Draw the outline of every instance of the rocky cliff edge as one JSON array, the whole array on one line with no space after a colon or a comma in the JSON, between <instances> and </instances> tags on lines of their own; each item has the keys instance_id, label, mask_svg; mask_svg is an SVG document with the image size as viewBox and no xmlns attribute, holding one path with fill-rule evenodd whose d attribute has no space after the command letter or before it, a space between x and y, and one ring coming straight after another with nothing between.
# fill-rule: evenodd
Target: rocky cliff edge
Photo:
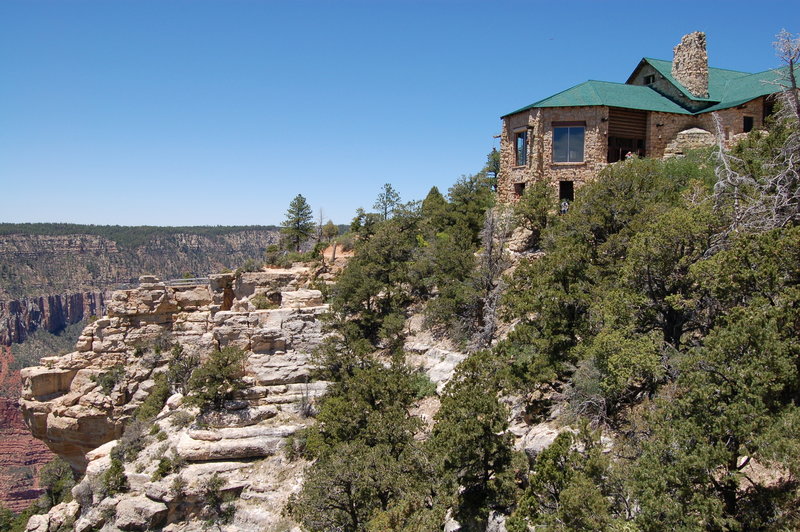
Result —
<instances>
[{"instance_id":1,"label":"rocky cliff edge","mask_svg":"<svg viewBox=\"0 0 800 532\"><path fill-rule=\"evenodd\" d=\"M237 493L236 529L259 529L282 520L280 511L289 495L300 487L303 461L289 462L278 451L290 435L310 422L303 415L324 390L327 383L311 381L309 355L323 338L319 316L327 310L320 291L309 289L309 270L300 266L292 269L211 276L207 285L169 286L153 277L142 277L138 288L114 292L105 315L85 328L73 352L63 356L42 358L42 366L23 369L21 408L31 432L85 476L72 492L76 500L31 519L27 529L44 532L68 525L78 530L142 530L191 520L207 511L206 490L213 475L222 479L220 491ZM130 491L113 497L96 487L110 464L109 452L116 446L136 411L156 385L156 375L167 370L170 347L176 344L202 362L212 352L231 345L246 351L245 387L217 417L197 423L197 412L182 406L181 394L171 396L143 439L144 449L124 467ZM164 456L180 466L180 471L155 472ZM247 501L260 502L248 508Z\"/></svg>"}]
</instances>

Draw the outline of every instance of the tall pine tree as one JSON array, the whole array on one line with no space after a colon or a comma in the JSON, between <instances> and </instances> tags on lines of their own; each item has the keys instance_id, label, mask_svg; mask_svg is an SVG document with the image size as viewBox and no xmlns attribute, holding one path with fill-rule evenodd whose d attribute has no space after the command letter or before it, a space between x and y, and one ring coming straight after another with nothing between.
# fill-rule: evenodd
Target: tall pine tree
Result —
<instances>
[{"instance_id":1,"label":"tall pine tree","mask_svg":"<svg viewBox=\"0 0 800 532\"><path fill-rule=\"evenodd\" d=\"M311 207L302 195L298 194L291 202L286 213L286 218L282 224L282 232L285 237L287 242L287 246L299 251L302 243L309 238L314 228L313 215Z\"/></svg>"}]
</instances>

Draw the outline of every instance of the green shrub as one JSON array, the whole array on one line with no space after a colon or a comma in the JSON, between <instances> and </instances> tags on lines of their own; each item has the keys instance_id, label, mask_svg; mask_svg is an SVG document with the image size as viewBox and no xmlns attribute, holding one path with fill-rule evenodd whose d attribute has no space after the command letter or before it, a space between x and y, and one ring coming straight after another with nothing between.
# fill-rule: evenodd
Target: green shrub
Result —
<instances>
[{"instance_id":1,"label":"green shrub","mask_svg":"<svg viewBox=\"0 0 800 532\"><path fill-rule=\"evenodd\" d=\"M289 436L285 439L284 452L288 460L293 461L297 460L305 456L307 440L307 432L303 429Z\"/></svg>"},{"instance_id":2,"label":"green shrub","mask_svg":"<svg viewBox=\"0 0 800 532\"><path fill-rule=\"evenodd\" d=\"M109 395L113 390L122 380L125 376L125 368L121 365L116 365L106 372L99 375L92 375L91 380L99 385L105 395Z\"/></svg>"},{"instance_id":3,"label":"green shrub","mask_svg":"<svg viewBox=\"0 0 800 532\"><path fill-rule=\"evenodd\" d=\"M204 493L206 516L207 523L229 523L232 519L235 513L236 509L234 505L229 502L233 499L233 495L221 493L226 481L220 477L218 472L214 474L207 483Z\"/></svg>"},{"instance_id":4,"label":"green shrub","mask_svg":"<svg viewBox=\"0 0 800 532\"><path fill-rule=\"evenodd\" d=\"M414 391L414 394L417 399L420 399L431 396L436 394L437 390L437 386L430 378L427 374L422 371L413 372L411 379L411 386Z\"/></svg>"},{"instance_id":5,"label":"green shrub","mask_svg":"<svg viewBox=\"0 0 800 532\"><path fill-rule=\"evenodd\" d=\"M281 251L278 245L272 244L267 247L265 251L265 263L269 265L277 265L282 255Z\"/></svg>"},{"instance_id":6,"label":"green shrub","mask_svg":"<svg viewBox=\"0 0 800 532\"><path fill-rule=\"evenodd\" d=\"M250 300L257 310L266 310L275 309L280 307L280 305L272 301L264 295L259 295L254 297Z\"/></svg>"},{"instance_id":7,"label":"green shrub","mask_svg":"<svg viewBox=\"0 0 800 532\"><path fill-rule=\"evenodd\" d=\"M167 375L167 380L172 387L179 393L186 394L188 383L193 371L199 364L199 357L187 354L181 345L176 344L171 347L171 354L166 375Z\"/></svg>"},{"instance_id":8,"label":"green shrub","mask_svg":"<svg viewBox=\"0 0 800 532\"><path fill-rule=\"evenodd\" d=\"M191 425L195 417L183 410L178 410L173 413L170 418L171 423L173 427L181 428L185 428Z\"/></svg>"},{"instance_id":9,"label":"green shrub","mask_svg":"<svg viewBox=\"0 0 800 532\"><path fill-rule=\"evenodd\" d=\"M101 484L106 494L110 496L119 493L126 492L129 487L123 464L118 458L112 457L109 469L104 472L101 478Z\"/></svg>"},{"instance_id":10,"label":"green shrub","mask_svg":"<svg viewBox=\"0 0 800 532\"><path fill-rule=\"evenodd\" d=\"M40 499L40 507L45 511L59 503L71 500L71 489L75 484L73 473L72 469L64 459L58 457L42 467L39 477L41 487L45 490Z\"/></svg>"},{"instance_id":11,"label":"green shrub","mask_svg":"<svg viewBox=\"0 0 800 532\"><path fill-rule=\"evenodd\" d=\"M141 420L135 419L127 425L117 445L111 450L111 459L116 459L123 463L134 461L145 446L145 441L148 424Z\"/></svg>"},{"instance_id":12,"label":"green shrub","mask_svg":"<svg viewBox=\"0 0 800 532\"><path fill-rule=\"evenodd\" d=\"M155 384L147 397L137 408L133 416L138 420L145 421L155 418L162 409L169 395L170 389L167 380L167 376L163 373L159 373L154 378Z\"/></svg>"},{"instance_id":13,"label":"green shrub","mask_svg":"<svg viewBox=\"0 0 800 532\"><path fill-rule=\"evenodd\" d=\"M337 244L341 251L347 252L353 250L355 246L355 236L351 231L340 236L335 239L335 243Z\"/></svg>"},{"instance_id":14,"label":"green shrub","mask_svg":"<svg viewBox=\"0 0 800 532\"><path fill-rule=\"evenodd\" d=\"M171 484L170 489L174 497L182 497L188 485L187 481L179 474L175 476Z\"/></svg>"},{"instance_id":15,"label":"green shrub","mask_svg":"<svg viewBox=\"0 0 800 532\"><path fill-rule=\"evenodd\" d=\"M152 476L152 481L157 481L167 476L173 472L174 465L171 459L167 457L162 457L159 461L157 467Z\"/></svg>"},{"instance_id":16,"label":"green shrub","mask_svg":"<svg viewBox=\"0 0 800 532\"><path fill-rule=\"evenodd\" d=\"M215 409L219 410L223 408L225 401L231 399L236 391L243 389L244 363L247 355L243 350L230 346L212 353L207 361L194 370L188 384L188 395L186 401L188 405L200 407L204 411Z\"/></svg>"},{"instance_id":17,"label":"green shrub","mask_svg":"<svg viewBox=\"0 0 800 532\"><path fill-rule=\"evenodd\" d=\"M263 263L252 258L248 258L241 267L237 269L237 273L246 272L256 272L261 271L263 267Z\"/></svg>"},{"instance_id":18,"label":"green shrub","mask_svg":"<svg viewBox=\"0 0 800 532\"><path fill-rule=\"evenodd\" d=\"M169 332L164 331L153 341L153 350L155 354L160 355L164 351L170 348L173 344L171 336Z\"/></svg>"}]
</instances>

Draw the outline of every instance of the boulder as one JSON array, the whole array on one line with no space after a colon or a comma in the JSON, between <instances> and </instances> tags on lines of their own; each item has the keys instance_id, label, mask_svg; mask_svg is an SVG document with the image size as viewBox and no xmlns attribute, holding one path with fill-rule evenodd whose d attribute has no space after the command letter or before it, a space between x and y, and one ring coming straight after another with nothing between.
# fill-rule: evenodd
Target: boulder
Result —
<instances>
[{"instance_id":1,"label":"boulder","mask_svg":"<svg viewBox=\"0 0 800 532\"><path fill-rule=\"evenodd\" d=\"M300 290L285 292L281 292L281 308L303 308L323 305L323 297L321 291L309 289L298 289Z\"/></svg>"},{"instance_id":2,"label":"boulder","mask_svg":"<svg viewBox=\"0 0 800 532\"><path fill-rule=\"evenodd\" d=\"M167 506L163 503L152 500L145 496L138 496L121 500L116 507L116 520L115 524L119 529L128 531L151 530L159 527L165 522L168 512Z\"/></svg>"},{"instance_id":3,"label":"boulder","mask_svg":"<svg viewBox=\"0 0 800 532\"><path fill-rule=\"evenodd\" d=\"M687 150L702 148L712 146L716 144L716 139L714 134L701 128L694 127L679 132L672 141L669 142L665 148L664 156L665 158L684 155Z\"/></svg>"},{"instance_id":4,"label":"boulder","mask_svg":"<svg viewBox=\"0 0 800 532\"><path fill-rule=\"evenodd\" d=\"M525 452L529 456L534 457L551 445L560 433L566 431L575 432L575 430L569 427L558 427L550 423L545 422L533 426L518 439L516 445L517 449Z\"/></svg>"},{"instance_id":5,"label":"boulder","mask_svg":"<svg viewBox=\"0 0 800 532\"><path fill-rule=\"evenodd\" d=\"M288 426L266 427L259 426L236 428L226 428L214 431L210 430L190 430L180 436L176 449L177 454L189 461L222 460L263 457L272 455L281 447L284 438L296 432L300 427L293 425Z\"/></svg>"}]
</instances>

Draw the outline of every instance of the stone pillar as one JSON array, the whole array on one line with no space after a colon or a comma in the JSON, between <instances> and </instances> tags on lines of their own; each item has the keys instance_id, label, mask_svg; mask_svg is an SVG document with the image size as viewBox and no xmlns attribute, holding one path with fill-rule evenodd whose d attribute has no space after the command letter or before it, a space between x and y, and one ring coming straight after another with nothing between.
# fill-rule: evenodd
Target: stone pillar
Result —
<instances>
[{"instance_id":1,"label":"stone pillar","mask_svg":"<svg viewBox=\"0 0 800 532\"><path fill-rule=\"evenodd\" d=\"M694 32L682 37L681 41L674 49L674 58L672 64L672 76L688 90L694 96L700 98L708 98L708 60L706 48L706 35L702 32Z\"/></svg>"}]
</instances>

